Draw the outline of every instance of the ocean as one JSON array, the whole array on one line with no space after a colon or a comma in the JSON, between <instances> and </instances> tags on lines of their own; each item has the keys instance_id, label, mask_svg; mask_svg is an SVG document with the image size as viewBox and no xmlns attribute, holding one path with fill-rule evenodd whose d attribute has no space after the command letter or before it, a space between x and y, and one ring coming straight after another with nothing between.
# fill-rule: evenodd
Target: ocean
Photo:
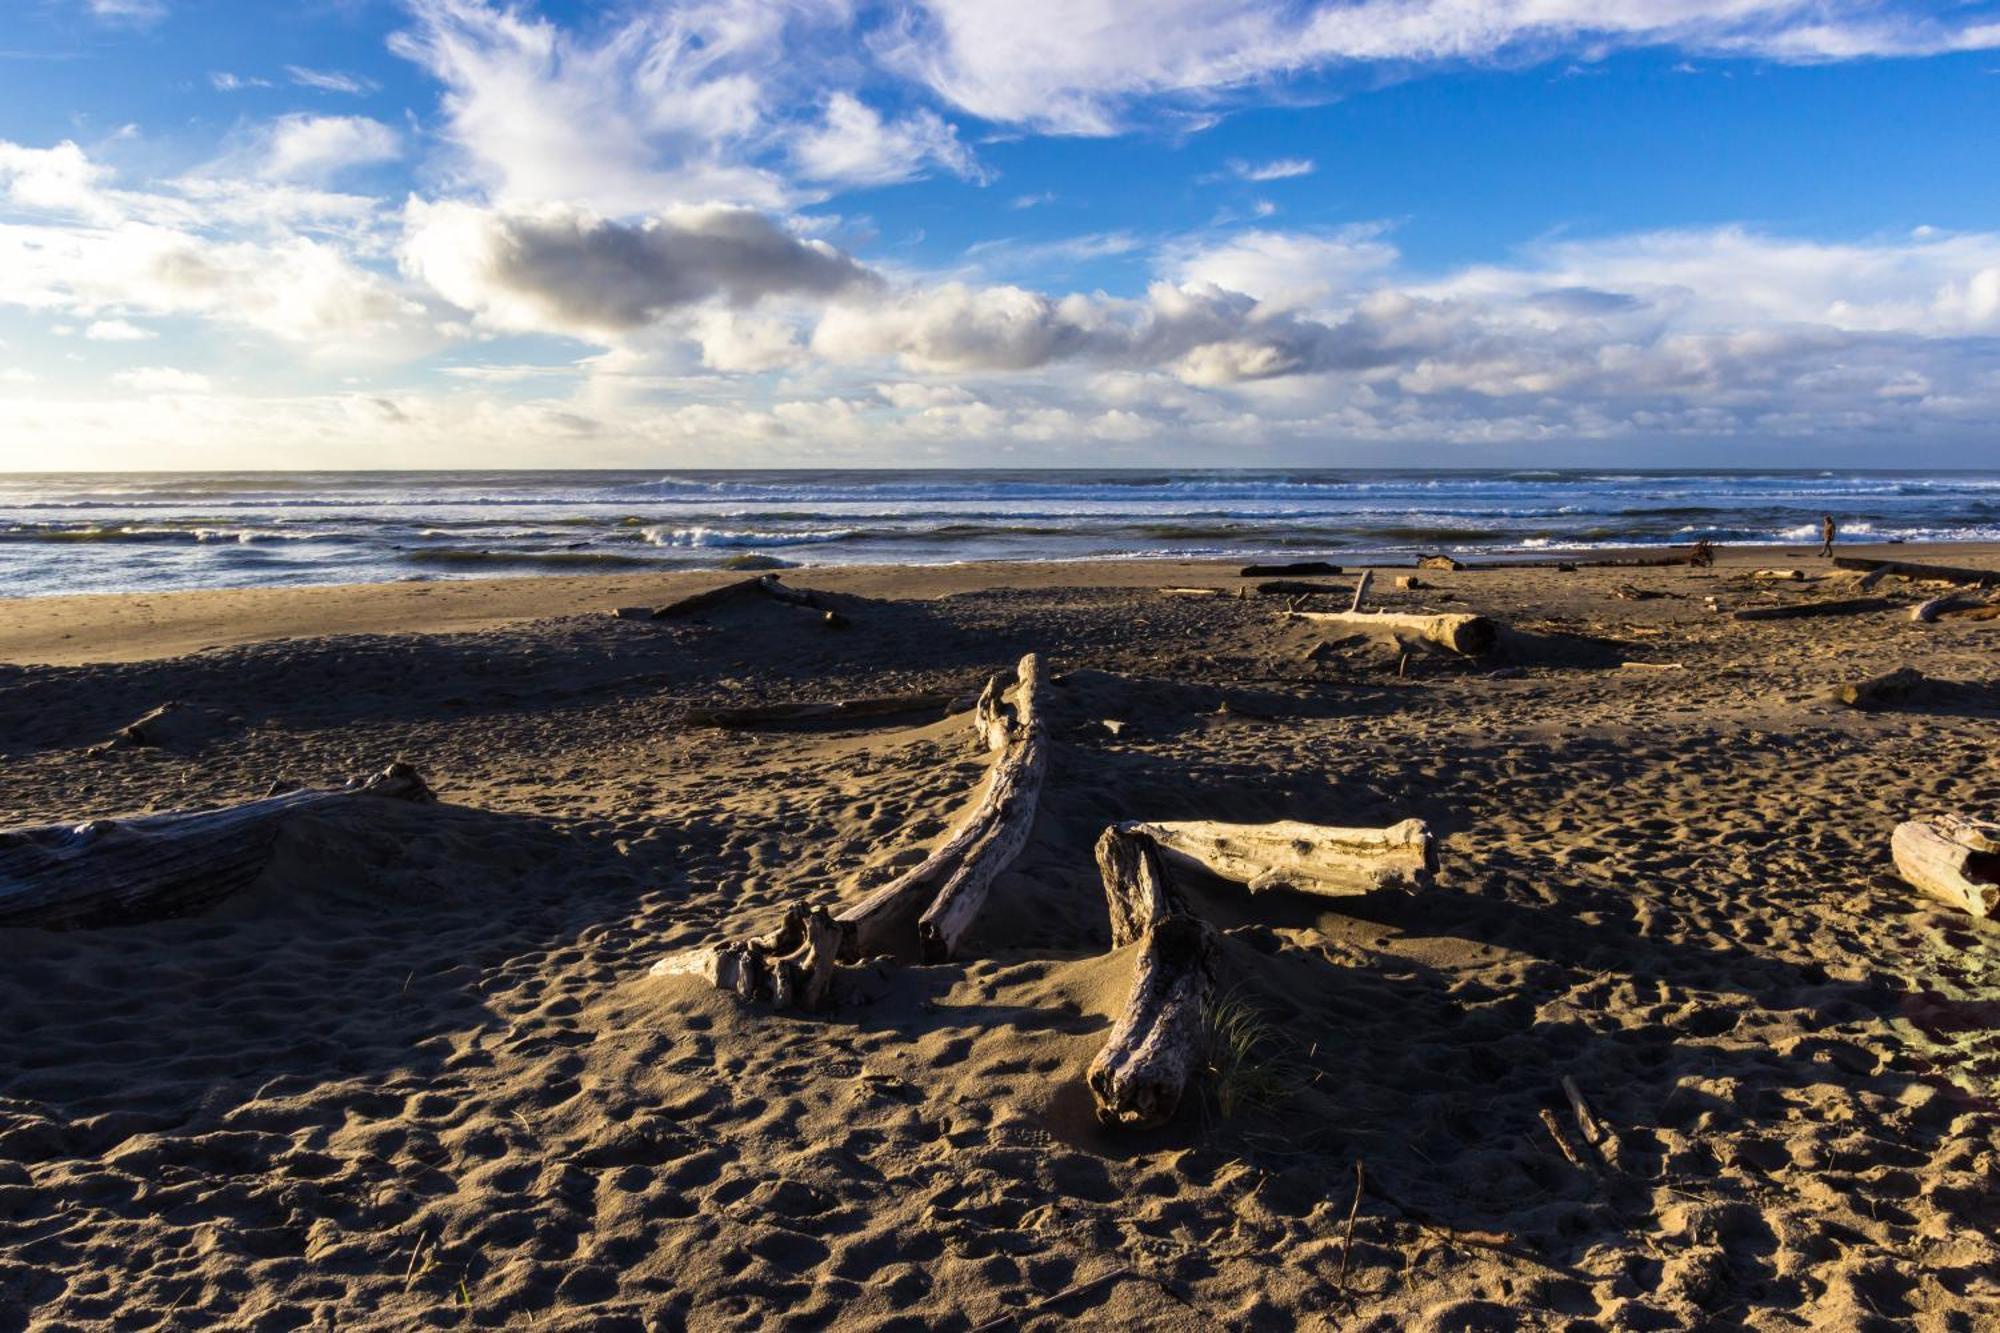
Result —
<instances>
[{"instance_id":1,"label":"ocean","mask_svg":"<svg viewBox=\"0 0 2000 1333\"><path fill-rule=\"evenodd\" d=\"M1504 556L1561 548L1816 541L1819 515L1834 512L1849 540L2000 541L2000 472L1449 470L1338 470L982 471L581 471L0 475L0 596L722 567L748 558L791 565L1172 557L1399 557L1438 550Z\"/></svg>"}]
</instances>

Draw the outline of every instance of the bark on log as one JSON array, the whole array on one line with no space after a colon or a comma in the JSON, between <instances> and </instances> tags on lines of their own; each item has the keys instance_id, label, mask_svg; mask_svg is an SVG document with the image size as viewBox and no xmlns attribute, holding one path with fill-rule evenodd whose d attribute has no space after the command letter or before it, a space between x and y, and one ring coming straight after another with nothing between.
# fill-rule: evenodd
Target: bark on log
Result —
<instances>
[{"instance_id":1,"label":"bark on log","mask_svg":"<svg viewBox=\"0 0 2000 1333\"><path fill-rule=\"evenodd\" d=\"M1905 666L1885 674L1836 686L1833 692L1834 701L1850 707L1866 708L1905 700L1925 683L1925 677L1919 670Z\"/></svg>"},{"instance_id":2,"label":"bark on log","mask_svg":"<svg viewBox=\"0 0 2000 1333\"><path fill-rule=\"evenodd\" d=\"M984 745L1000 751L978 800L945 842L920 863L837 915L843 934L840 957L847 961L886 953L923 957L941 947L953 947L982 901L991 881L1018 853L1032 826L1046 759L1047 740L1036 697L1040 683L1040 659L1031 653L1020 661L1013 717L1008 722L999 704L1002 685L997 677L975 711L975 727ZM925 949L927 920L932 945Z\"/></svg>"},{"instance_id":3,"label":"bark on log","mask_svg":"<svg viewBox=\"0 0 2000 1333\"><path fill-rule=\"evenodd\" d=\"M1899 824L1891 838L1892 855L1901 877L1923 892L1979 918L1990 917L2000 905L2000 825L1958 816L1928 816Z\"/></svg>"},{"instance_id":4,"label":"bark on log","mask_svg":"<svg viewBox=\"0 0 2000 1333\"><path fill-rule=\"evenodd\" d=\"M0 926L30 926L57 929L119 924L182 915L205 908L250 884L262 871L287 818L332 803L372 797L424 802L435 798L410 766L396 763L375 776L340 789L300 790L211 811L181 812L80 823L0 830Z\"/></svg>"},{"instance_id":5,"label":"bark on log","mask_svg":"<svg viewBox=\"0 0 2000 1333\"><path fill-rule=\"evenodd\" d=\"M1287 820L1263 824L1229 824L1206 821L1132 821L1117 826L1122 832L1149 836L1166 864L1192 867L1247 886L1252 894L1279 887L1324 897L1355 896L1393 887L1416 889L1428 883L1436 868L1435 842L1423 820L1407 819L1385 829L1328 827Z\"/></svg>"},{"instance_id":6,"label":"bark on log","mask_svg":"<svg viewBox=\"0 0 2000 1333\"><path fill-rule=\"evenodd\" d=\"M1296 562L1272 564L1253 564L1242 567L1239 571L1239 577L1317 576L1337 575L1343 572L1340 566L1322 561Z\"/></svg>"},{"instance_id":7,"label":"bark on log","mask_svg":"<svg viewBox=\"0 0 2000 1333\"><path fill-rule=\"evenodd\" d=\"M1413 635L1465 656L1480 656L1490 651L1498 642L1498 625L1488 617L1472 614L1430 614L1383 612L1288 612L1294 616L1319 622L1349 626L1358 630L1386 630L1392 633Z\"/></svg>"},{"instance_id":8,"label":"bark on log","mask_svg":"<svg viewBox=\"0 0 2000 1333\"><path fill-rule=\"evenodd\" d=\"M1832 561L1836 568L1864 571L1877 577L1891 575L1917 580L1933 580L1978 586L2000 585L2000 570L1958 567L1899 561L1886 561L1863 557L1836 556Z\"/></svg>"},{"instance_id":9,"label":"bark on log","mask_svg":"<svg viewBox=\"0 0 2000 1333\"><path fill-rule=\"evenodd\" d=\"M1187 1086L1202 1060L1203 1023L1213 986L1214 946L1208 928L1193 917L1178 915L1165 918L1147 932L1136 952L1133 989L1103 1048L1089 1066L1086 1077L1100 1122L1114 1128L1144 1128L1165 1123L1177 1110Z\"/></svg>"},{"instance_id":10,"label":"bark on log","mask_svg":"<svg viewBox=\"0 0 2000 1333\"><path fill-rule=\"evenodd\" d=\"M1885 598L1861 598L1801 603L1781 606L1746 608L1734 612L1732 618L1737 621L1765 621L1869 613L1890 609L1894 604Z\"/></svg>"},{"instance_id":11,"label":"bark on log","mask_svg":"<svg viewBox=\"0 0 2000 1333\"><path fill-rule=\"evenodd\" d=\"M798 722L876 717L933 711L943 717L971 705L967 696L933 692L870 697L820 702L761 705L729 708L689 710L686 721L691 725L725 728L749 728Z\"/></svg>"},{"instance_id":12,"label":"bark on log","mask_svg":"<svg viewBox=\"0 0 2000 1333\"><path fill-rule=\"evenodd\" d=\"M653 965L653 976L696 975L748 1002L766 1002L778 1008L812 1011L823 1007L835 974L842 930L825 908L790 907L780 927L769 935L677 953Z\"/></svg>"}]
</instances>

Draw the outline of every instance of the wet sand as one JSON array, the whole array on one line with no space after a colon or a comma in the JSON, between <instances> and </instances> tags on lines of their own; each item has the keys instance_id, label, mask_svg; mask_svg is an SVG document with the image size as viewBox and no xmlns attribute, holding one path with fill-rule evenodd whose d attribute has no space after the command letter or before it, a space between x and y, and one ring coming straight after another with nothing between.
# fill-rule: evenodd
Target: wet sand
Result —
<instances>
[{"instance_id":1,"label":"wet sand","mask_svg":"<svg viewBox=\"0 0 2000 1333\"><path fill-rule=\"evenodd\" d=\"M1998 626L1907 619L1926 589L1891 578L1881 612L1745 624L1730 609L1854 595L1806 550L1727 551L1718 568L1463 570L1401 592L1378 574L1375 605L1491 613L1512 631L1479 663L1279 618L1280 600L1163 598L1160 585L1240 585L1232 567L1171 562L791 571L785 581L833 596L849 627L759 598L681 622L616 621L609 607L666 602L721 575L623 576L53 599L0 604L0 823L15 825L249 800L280 779L327 785L406 758L429 776L444 805L355 809L297 821L252 889L201 917L86 931L0 930L0 1329L529 1327L595 1329L1028 1328L1981 1328L2000 1316L1999 930L1916 897L1888 863L1889 830L1910 812L2000 807ZM1081 1077L1130 987L1131 953L1113 952L1090 846L1107 822L1134 817L1386 824L1415 815L1442 838L1435 887L1336 902L1185 885L1224 938L1230 997L1263 1025L1252 1078L1204 1086L1167 1128L1121 1135L1096 1126ZM959 963L883 969L827 1014L775 1014L646 969L670 950L771 928L787 903L851 901L935 844L984 771L963 716L745 733L688 725L691 708L969 688L1031 649L1049 661L1055 749L1033 841L996 887ZM166 700L211 706L222 724L199 746L87 751ZM1935 681L1906 706L1861 713L1826 702L1829 685L1909 664ZM1565 1075L1611 1131L1601 1155L1572 1166L1541 1123L1546 1108L1572 1133ZM2000 551L1896 546L1881 555L2000 567ZM1807 569L1803 585L1748 580L1772 565Z\"/></svg>"}]
</instances>

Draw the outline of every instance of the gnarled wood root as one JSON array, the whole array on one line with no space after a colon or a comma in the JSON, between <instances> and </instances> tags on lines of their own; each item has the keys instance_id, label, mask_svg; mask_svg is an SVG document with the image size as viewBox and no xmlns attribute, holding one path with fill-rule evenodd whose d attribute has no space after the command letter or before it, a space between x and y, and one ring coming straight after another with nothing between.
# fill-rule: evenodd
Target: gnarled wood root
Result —
<instances>
[{"instance_id":1,"label":"gnarled wood root","mask_svg":"<svg viewBox=\"0 0 2000 1333\"><path fill-rule=\"evenodd\" d=\"M1427 884L1436 870L1435 842L1423 820L1407 819L1384 829L1331 827L1286 820L1262 824L1227 824L1208 821L1130 822L1118 826L1121 831L1148 836L1168 864L1196 868L1248 887L1252 894L1280 887L1327 898L1355 896L1389 888L1418 888Z\"/></svg>"},{"instance_id":2,"label":"gnarled wood root","mask_svg":"<svg viewBox=\"0 0 2000 1333\"><path fill-rule=\"evenodd\" d=\"M1930 896L1965 911L1977 918L1991 917L2000 906L2000 824L1957 815L1923 816L1900 824L1892 834L1891 851L1899 873L1908 883Z\"/></svg>"},{"instance_id":3,"label":"gnarled wood root","mask_svg":"<svg viewBox=\"0 0 2000 1333\"><path fill-rule=\"evenodd\" d=\"M397 763L371 778L336 789L301 790L214 810L0 830L0 925L69 928L119 924L191 914L249 885L263 870L286 819L303 811L363 796L425 802L435 797L410 765Z\"/></svg>"},{"instance_id":4,"label":"gnarled wood root","mask_svg":"<svg viewBox=\"0 0 2000 1333\"><path fill-rule=\"evenodd\" d=\"M729 942L675 954L653 965L653 976L696 975L748 1002L766 1002L777 1008L813 1011L824 1006L836 972L841 929L825 908L793 906L777 930L761 937Z\"/></svg>"}]
</instances>

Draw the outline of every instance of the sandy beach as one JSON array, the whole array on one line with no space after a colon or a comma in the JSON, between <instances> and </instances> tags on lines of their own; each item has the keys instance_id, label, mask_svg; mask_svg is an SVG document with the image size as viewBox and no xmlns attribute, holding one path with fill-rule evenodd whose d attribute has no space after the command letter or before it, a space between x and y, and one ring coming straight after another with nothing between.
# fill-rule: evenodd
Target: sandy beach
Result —
<instances>
[{"instance_id":1,"label":"sandy beach","mask_svg":"<svg viewBox=\"0 0 2000 1333\"><path fill-rule=\"evenodd\" d=\"M254 885L197 916L86 930L0 930L0 1329L1058 1329L1980 1329L2000 1322L2000 929L1918 896L1889 863L1889 833L1911 813L2000 807L1996 622L1913 623L1908 610L1937 589L1889 577L1874 612L1738 622L1734 610L1858 596L1807 548L1726 549L1718 566L1424 571L1425 589L1376 574L1371 606L1492 615L1508 632L1478 661L1281 617L1284 597L1172 598L1161 587L1245 585L1232 564L1127 561L785 570L846 620L755 598L675 621L615 619L732 578L685 572L0 601L0 826L217 806L415 764L440 804L359 803L290 824ZM1204 1079L1167 1127L1118 1133L1096 1123L1083 1078L1132 986L1132 949L1113 950L1092 845L1108 823L1135 818L1384 826L1412 816L1440 837L1435 885L1333 901L1190 881L1192 906L1221 932L1224 992L1258 1035L1246 1076ZM986 770L964 712L746 730L694 725L691 710L929 691L960 695L1031 650L1047 662L1051 755L1032 840L995 885L958 961L855 968L834 1008L780 1013L648 968L673 951L770 930L789 903L850 903L937 844ZM170 746L93 747L164 702L200 707L205 733ZM1894 708L1842 708L1828 688L1907 664L1930 682ZM2000 569L2000 547L1904 545L1872 554ZM1570 1079L1606 1132L1584 1143L1562 1080ZM1772 566L1806 570L1802 583L1751 579Z\"/></svg>"}]
</instances>

